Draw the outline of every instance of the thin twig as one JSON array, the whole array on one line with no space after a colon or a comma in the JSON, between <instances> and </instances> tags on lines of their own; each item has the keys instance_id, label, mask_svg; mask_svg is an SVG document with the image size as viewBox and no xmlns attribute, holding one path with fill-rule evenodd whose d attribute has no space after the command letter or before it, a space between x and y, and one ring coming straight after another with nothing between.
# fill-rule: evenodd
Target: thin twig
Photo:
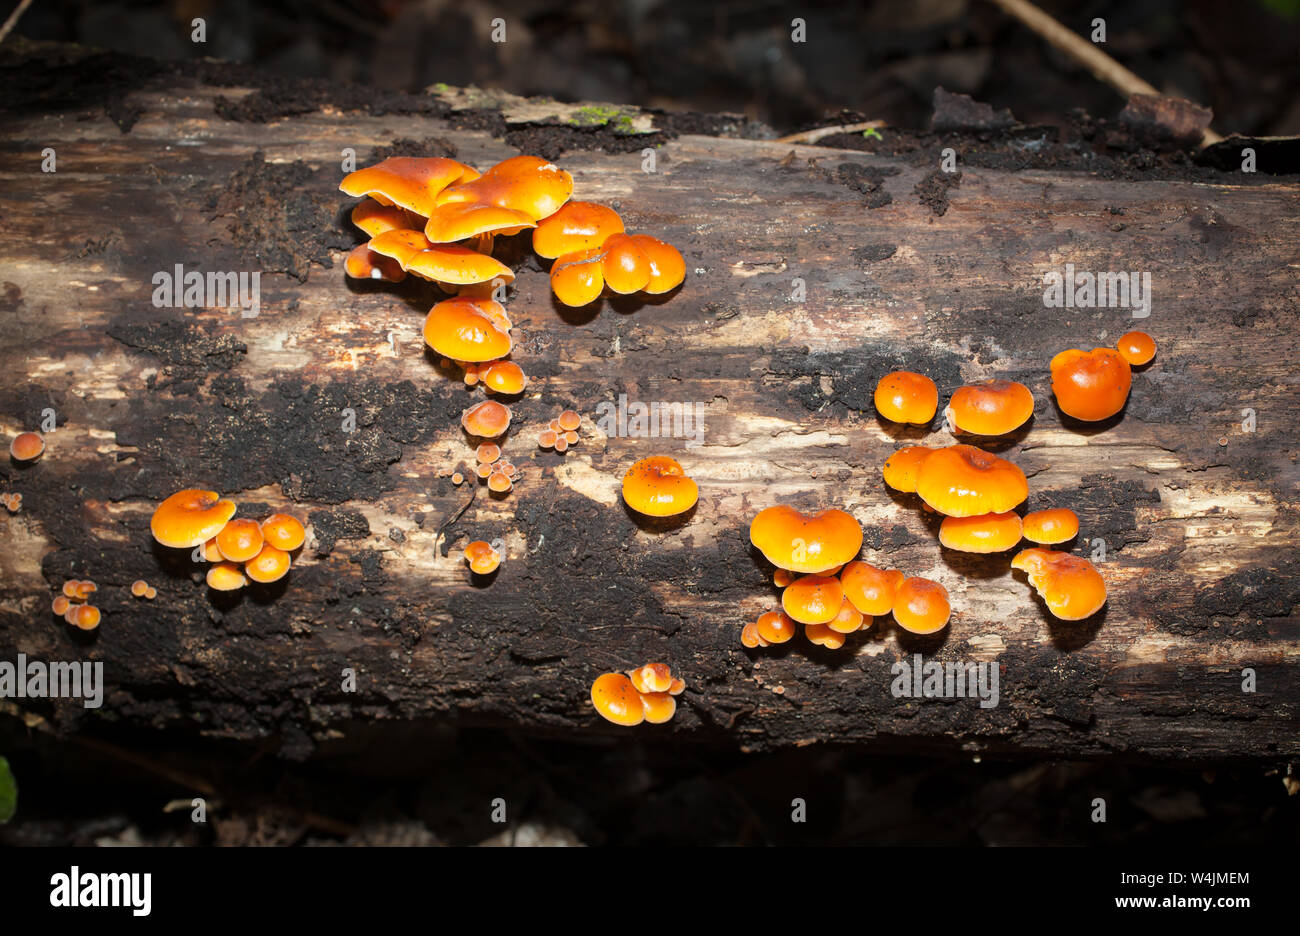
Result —
<instances>
[{"instance_id":1,"label":"thin twig","mask_svg":"<svg viewBox=\"0 0 1300 936\"><path fill-rule=\"evenodd\" d=\"M1081 37L1027 0L989 0L1005 12L1036 33L1055 48L1088 69L1096 78L1109 85L1126 98L1136 94L1162 96L1156 88L1115 60L1095 44ZM1202 140L1203 146L1221 141L1223 137L1206 127Z\"/></svg>"},{"instance_id":2,"label":"thin twig","mask_svg":"<svg viewBox=\"0 0 1300 936\"><path fill-rule=\"evenodd\" d=\"M0 27L0 43L2 43L7 36L14 28L21 17L28 7L32 4L33 0L21 0L15 9Z\"/></svg>"},{"instance_id":3,"label":"thin twig","mask_svg":"<svg viewBox=\"0 0 1300 936\"><path fill-rule=\"evenodd\" d=\"M862 132L871 129L878 129L886 126L886 122L881 119L846 125L825 127L795 133L776 139L775 143L813 144L826 137L842 133Z\"/></svg>"}]
</instances>

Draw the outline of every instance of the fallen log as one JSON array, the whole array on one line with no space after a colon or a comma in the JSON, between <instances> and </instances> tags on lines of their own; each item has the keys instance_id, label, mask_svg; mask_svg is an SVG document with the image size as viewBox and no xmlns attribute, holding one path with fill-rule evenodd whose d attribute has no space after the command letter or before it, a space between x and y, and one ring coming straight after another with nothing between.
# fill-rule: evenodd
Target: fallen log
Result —
<instances>
[{"instance_id":1,"label":"fallen log","mask_svg":"<svg viewBox=\"0 0 1300 936\"><path fill-rule=\"evenodd\" d=\"M939 150L898 157L689 132L739 132L724 119L688 121L463 93L370 98L314 86L273 87L212 64L190 72L25 45L4 60L5 223L0 231L0 425L9 436L54 417L44 457L30 466L0 465L2 489L24 495L20 513L0 516L0 659L102 660L108 685L103 706L4 704L48 717L59 732L94 731L99 724L273 740L291 758L379 720L456 720L564 734L620 734L593 714L587 692L598 673L664 659L689 685L669 726L633 729L755 750L830 741L906 751L1279 763L1300 754L1297 532L1297 181L1194 168L1142 174L964 164L959 175L939 170ZM394 286L345 280L340 260L359 239L336 187L351 153L360 166L397 151L453 156L481 168L521 150L553 157L576 177L576 197L613 204L629 224L681 247L688 282L672 295L571 311L552 301L545 268L519 243L497 251L518 273L507 304L519 336L514 358L532 378L505 449L524 476L507 498L450 482L452 468L472 455L457 420L476 395L424 348L419 327L437 292L421 280ZM994 376L1026 382L1038 399L1034 421L1002 450L1030 475L1030 507L1071 506L1083 520L1075 552L1098 556L1111 593L1104 613L1080 625L1054 621L1004 557L967 557L939 549L934 521L883 486L879 466L898 445L927 437L877 420L871 402L876 379L898 367L929 373L943 398L963 382ZM950 590L956 614L942 638L922 641L881 620L834 652L797 640L772 650L744 651L739 628L776 603L769 570L747 541L748 519L774 502L848 508L865 526L865 559L939 580ZM203 587L201 568L150 540L149 515L162 496L194 484L219 489L252 517L282 508L309 522L310 543L289 577L273 588L220 597ZM1134 326L1153 333L1161 347L1119 419L1091 428L1072 423L1053 406L1046 363L1062 348L1105 346ZM629 464L651 453L676 456L701 486L700 503L684 524L650 525L622 507L618 484ZM1151 274L1150 317L1135 322L1132 308L1045 307L1044 274L1073 269ZM896 697L894 663L925 660L998 663L999 702ZM159 287L179 271L257 273L257 306L193 307ZM619 405L685 403L704 418L699 439L617 435ZM68 578L95 579L104 623L83 635L49 614L49 599ZM535 430L565 407L584 414L583 441L563 457L534 447ZM470 539L503 540L508 557L490 582L472 582L460 553ZM156 601L129 595L138 577L157 586ZM85 95L70 91L90 73L102 78Z\"/></svg>"}]
</instances>

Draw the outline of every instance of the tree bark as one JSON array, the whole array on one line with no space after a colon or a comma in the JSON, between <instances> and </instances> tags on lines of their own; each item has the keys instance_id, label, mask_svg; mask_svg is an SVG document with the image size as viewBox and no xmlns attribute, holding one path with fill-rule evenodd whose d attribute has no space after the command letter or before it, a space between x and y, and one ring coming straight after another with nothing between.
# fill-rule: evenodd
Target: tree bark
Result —
<instances>
[{"instance_id":1,"label":"tree bark","mask_svg":"<svg viewBox=\"0 0 1300 936\"><path fill-rule=\"evenodd\" d=\"M667 736L757 750L821 742L873 745L880 750L1278 763L1300 754L1297 604L1297 182L1227 173L1137 180L1082 172L963 167L957 184L932 161L665 131L638 113L634 129L575 130L572 109L530 101L527 121L481 101L458 112L439 99L334 103L324 91L295 113L262 113L238 77L118 68L103 93L58 94L58 78L90 66L41 51L5 63L47 76L18 88L0 117L6 152L0 282L0 424L9 436L57 414L38 463L0 466L4 490L23 493L22 512L0 517L0 656L103 660L109 689L102 709L30 706L68 733L104 724L276 739L289 757L378 719L457 720L556 733ZM439 293L423 280L390 286L345 280L340 260L361 237L346 222L352 201L336 191L346 149L366 166L398 139L484 167L518 152L507 141L550 141L576 181L575 197L614 205L629 227L678 244L689 268L685 286L666 297L617 299L583 311L558 307L524 235L497 251L519 273L508 301L518 361L531 378L503 449L524 475L507 498L447 477L472 452L457 419L478 398L423 347L421 321ZM1104 551L1109 600L1103 615L1077 625L1054 620L1005 557L965 557L939 548L934 520L883 486L879 466L900 443L950 443L938 420L933 435L880 423L871 404L875 381L893 368L929 373L945 397L961 383L993 377L1024 381L1037 396L1036 418L1001 449L1030 476L1029 507L1071 506L1083 522L1075 553ZM776 502L850 509L866 530L864 559L943 582L956 612L940 639L913 639L884 618L834 652L804 641L752 652L739 645L741 625L777 604L769 570L747 542L751 516ZM153 544L148 519L160 498L189 485L215 488L239 503L241 517L285 510L310 523L309 544L278 586L212 595L188 556ZM1089 428L1064 419L1054 405L1046 363L1060 349L1106 346L1135 326L1157 338L1156 361L1137 372L1123 417ZM688 685L668 726L618 729L595 716L587 692L597 674L665 660ZM700 504L683 523L650 525L623 508L619 480L632 461L654 453L676 456L700 485ZM1149 271L1154 295L1150 317L1136 322L1125 308L1045 308L1043 275L1072 263L1077 271ZM928 660L999 663L1000 703L894 697L891 665L919 653ZM183 270L260 272L260 307L253 318L228 309L156 307L154 275ZM697 403L706 415L703 442L608 435L595 425L598 403L628 400ZM49 600L69 577L96 580L103 624L84 635L49 614ZM565 407L583 413L582 441L563 456L535 447L537 429ZM492 579L473 583L460 554L468 540L499 538L508 556ZM130 597L137 577L158 587L153 602ZM604 149L574 149L575 132Z\"/></svg>"}]
</instances>

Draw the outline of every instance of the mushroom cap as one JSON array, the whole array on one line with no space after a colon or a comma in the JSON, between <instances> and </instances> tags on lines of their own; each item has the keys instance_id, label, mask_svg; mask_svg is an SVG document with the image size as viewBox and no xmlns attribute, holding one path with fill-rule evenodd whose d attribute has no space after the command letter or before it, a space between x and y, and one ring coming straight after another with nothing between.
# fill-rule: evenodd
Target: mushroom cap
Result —
<instances>
[{"instance_id":1,"label":"mushroom cap","mask_svg":"<svg viewBox=\"0 0 1300 936\"><path fill-rule=\"evenodd\" d=\"M467 545L464 553L464 557L473 573L483 575L490 574L499 567L501 559L500 552L489 543L485 541L474 541Z\"/></svg>"},{"instance_id":2,"label":"mushroom cap","mask_svg":"<svg viewBox=\"0 0 1300 936\"><path fill-rule=\"evenodd\" d=\"M1079 520L1075 512L1067 508L1053 508L1027 513L1023 519L1023 534L1024 538L1038 544L1051 545L1062 543L1074 538L1079 530Z\"/></svg>"},{"instance_id":3,"label":"mushroom cap","mask_svg":"<svg viewBox=\"0 0 1300 936\"><path fill-rule=\"evenodd\" d=\"M1097 348L1089 352L1073 349L1060 352L1051 361L1052 388L1060 409L1069 416L1082 421L1100 421L1117 414L1126 404L1132 381L1130 365L1118 351L1107 348Z\"/></svg>"},{"instance_id":4,"label":"mushroom cap","mask_svg":"<svg viewBox=\"0 0 1300 936\"><path fill-rule=\"evenodd\" d=\"M840 649L844 644L847 636L832 629L826 624L806 624L804 628L806 637L811 642L832 649Z\"/></svg>"},{"instance_id":5,"label":"mushroom cap","mask_svg":"<svg viewBox=\"0 0 1300 936\"><path fill-rule=\"evenodd\" d=\"M582 307L598 299L604 287L603 255L599 247L567 253L554 260L550 273L550 281L553 293L562 304L572 307Z\"/></svg>"},{"instance_id":6,"label":"mushroom cap","mask_svg":"<svg viewBox=\"0 0 1300 936\"><path fill-rule=\"evenodd\" d=\"M624 233L625 227L619 215L612 209L596 203L583 201L569 201L551 215L537 224L532 236L532 245L535 252L544 259L554 259L567 253L601 247L610 235Z\"/></svg>"},{"instance_id":7,"label":"mushroom cap","mask_svg":"<svg viewBox=\"0 0 1300 936\"><path fill-rule=\"evenodd\" d=\"M292 562L290 556L287 552L269 544L264 545L255 557L245 563L244 570L248 578L255 582L265 584L274 582L285 576L290 569Z\"/></svg>"},{"instance_id":8,"label":"mushroom cap","mask_svg":"<svg viewBox=\"0 0 1300 936\"><path fill-rule=\"evenodd\" d=\"M275 513L262 522L262 531L266 542L278 549L287 552L297 549L302 546L305 540L305 530L303 524L294 516L284 513Z\"/></svg>"},{"instance_id":9,"label":"mushroom cap","mask_svg":"<svg viewBox=\"0 0 1300 936\"><path fill-rule=\"evenodd\" d=\"M499 469L491 472L487 480L487 486L489 490L495 493L507 493L513 489L513 482L509 475L504 471Z\"/></svg>"},{"instance_id":10,"label":"mushroom cap","mask_svg":"<svg viewBox=\"0 0 1300 936\"><path fill-rule=\"evenodd\" d=\"M396 205L384 205L372 199L357 203L350 215L352 223L372 238L388 231L400 229L417 229L423 225L424 218Z\"/></svg>"},{"instance_id":11,"label":"mushroom cap","mask_svg":"<svg viewBox=\"0 0 1300 936\"><path fill-rule=\"evenodd\" d=\"M604 673L596 679L591 688L591 700L597 712L608 721L624 726L634 726L640 724L645 718L644 705L630 678L621 673Z\"/></svg>"},{"instance_id":12,"label":"mushroom cap","mask_svg":"<svg viewBox=\"0 0 1300 936\"><path fill-rule=\"evenodd\" d=\"M99 608L89 605L81 605L69 609L64 618L69 619L75 626L84 631L90 631L95 629L99 626L101 619L101 613Z\"/></svg>"},{"instance_id":13,"label":"mushroom cap","mask_svg":"<svg viewBox=\"0 0 1300 936\"><path fill-rule=\"evenodd\" d=\"M961 387L954 392L945 413L953 427L979 436L997 436L1016 430L1033 416L1035 403L1032 392L1023 383L1001 380L991 380Z\"/></svg>"},{"instance_id":14,"label":"mushroom cap","mask_svg":"<svg viewBox=\"0 0 1300 936\"><path fill-rule=\"evenodd\" d=\"M670 244L649 235L632 235L632 240L651 264L649 281L643 291L649 294L665 294L680 285L684 281L686 269L684 259L679 251Z\"/></svg>"},{"instance_id":15,"label":"mushroom cap","mask_svg":"<svg viewBox=\"0 0 1300 936\"><path fill-rule=\"evenodd\" d=\"M376 279L391 282L402 282L407 274L396 259L379 253L371 249L368 244L362 244L353 249L344 261L344 270L347 277L355 279Z\"/></svg>"},{"instance_id":16,"label":"mushroom cap","mask_svg":"<svg viewBox=\"0 0 1300 936\"><path fill-rule=\"evenodd\" d=\"M51 603L51 610L53 614L60 616L65 615L71 606L71 602L67 596L60 594L55 597Z\"/></svg>"},{"instance_id":17,"label":"mushroom cap","mask_svg":"<svg viewBox=\"0 0 1300 936\"><path fill-rule=\"evenodd\" d=\"M750 541L776 567L803 574L820 574L855 559L861 548L863 537L861 526L853 516L842 510L832 508L809 516L788 505L778 505L761 510L750 524Z\"/></svg>"},{"instance_id":18,"label":"mushroom cap","mask_svg":"<svg viewBox=\"0 0 1300 936\"><path fill-rule=\"evenodd\" d=\"M423 332L426 343L437 352L454 360L473 363L496 360L505 357L512 350L512 340L508 331L498 323L506 320L504 311L495 300L457 296L441 301L432 307L425 320Z\"/></svg>"},{"instance_id":19,"label":"mushroom cap","mask_svg":"<svg viewBox=\"0 0 1300 936\"><path fill-rule=\"evenodd\" d=\"M501 449L497 444L489 442L484 442L477 446L475 452L476 461L481 464L490 464L497 461L501 454Z\"/></svg>"},{"instance_id":20,"label":"mushroom cap","mask_svg":"<svg viewBox=\"0 0 1300 936\"><path fill-rule=\"evenodd\" d=\"M1013 463L970 445L958 444L936 450L921 462L916 479L916 492L930 507L948 516L966 517L1011 511L1027 497L1028 487L1024 473Z\"/></svg>"},{"instance_id":21,"label":"mushroom cap","mask_svg":"<svg viewBox=\"0 0 1300 936\"><path fill-rule=\"evenodd\" d=\"M496 401L486 400L468 408L463 412L461 422L463 428L470 435L477 438L494 439L504 434L510 425L511 413L508 407Z\"/></svg>"},{"instance_id":22,"label":"mushroom cap","mask_svg":"<svg viewBox=\"0 0 1300 936\"><path fill-rule=\"evenodd\" d=\"M843 603L844 595L841 581L833 576L805 575L797 579L784 589L781 600L784 611L794 620L804 624L825 624L835 619Z\"/></svg>"},{"instance_id":23,"label":"mushroom cap","mask_svg":"<svg viewBox=\"0 0 1300 936\"><path fill-rule=\"evenodd\" d=\"M923 635L935 633L947 625L951 614L951 607L947 590L940 584L924 578L914 577L905 579L900 585L896 593L893 614L896 621L904 630L916 634Z\"/></svg>"},{"instance_id":24,"label":"mushroom cap","mask_svg":"<svg viewBox=\"0 0 1300 936\"><path fill-rule=\"evenodd\" d=\"M680 514L692 508L698 500L698 485L684 473L682 466L673 458L666 456L652 456L634 463L625 474L622 484L623 497L628 506L642 514L654 517L665 517Z\"/></svg>"},{"instance_id":25,"label":"mushroom cap","mask_svg":"<svg viewBox=\"0 0 1300 936\"><path fill-rule=\"evenodd\" d=\"M775 568L773 574L773 583L779 588L785 588L794 581L796 575L788 570L779 568Z\"/></svg>"},{"instance_id":26,"label":"mushroom cap","mask_svg":"<svg viewBox=\"0 0 1300 936\"><path fill-rule=\"evenodd\" d=\"M548 161L535 156L520 155L498 163L477 179L468 180L442 191L436 200L439 205L468 202L476 202L520 211L536 222L553 215L570 198L573 188L573 176Z\"/></svg>"},{"instance_id":27,"label":"mushroom cap","mask_svg":"<svg viewBox=\"0 0 1300 936\"><path fill-rule=\"evenodd\" d=\"M1051 613L1059 619L1070 621L1083 620L1098 612L1107 600L1105 580L1089 560L1059 551L1034 547L1023 550L1011 560L1011 568L1026 572L1030 583L1044 600Z\"/></svg>"},{"instance_id":28,"label":"mushroom cap","mask_svg":"<svg viewBox=\"0 0 1300 936\"><path fill-rule=\"evenodd\" d=\"M920 465L935 449L924 446L910 446L895 451L885 462L882 470L884 479L888 486L904 493L916 493L916 479Z\"/></svg>"},{"instance_id":29,"label":"mushroom cap","mask_svg":"<svg viewBox=\"0 0 1300 936\"><path fill-rule=\"evenodd\" d=\"M157 508L151 518L151 530L155 539L164 546L189 549L201 545L218 534L236 512L236 506L233 501L222 499L217 492L198 489L184 489L165 499Z\"/></svg>"},{"instance_id":30,"label":"mushroom cap","mask_svg":"<svg viewBox=\"0 0 1300 936\"><path fill-rule=\"evenodd\" d=\"M15 436L10 445L10 454L13 459L20 462L36 460L42 454L45 448L45 442L40 434L33 432L22 432Z\"/></svg>"},{"instance_id":31,"label":"mushroom cap","mask_svg":"<svg viewBox=\"0 0 1300 936\"><path fill-rule=\"evenodd\" d=\"M945 517L940 527L939 538L942 545L953 550L972 553L993 553L1006 551L1018 545L1022 537L1022 521L1018 514L1009 511L966 517Z\"/></svg>"},{"instance_id":32,"label":"mushroom cap","mask_svg":"<svg viewBox=\"0 0 1300 936\"><path fill-rule=\"evenodd\" d=\"M449 186L470 181L479 177L476 170L455 160L443 158L391 157L377 164L349 173L340 184L340 190L351 196L370 196L382 205L395 205L425 217L430 215L438 203L438 196Z\"/></svg>"},{"instance_id":33,"label":"mushroom cap","mask_svg":"<svg viewBox=\"0 0 1300 936\"><path fill-rule=\"evenodd\" d=\"M433 244L447 244L486 234L512 235L535 227L536 221L525 212L497 205L471 202L457 202L442 205L435 209L424 227L424 234Z\"/></svg>"},{"instance_id":34,"label":"mushroom cap","mask_svg":"<svg viewBox=\"0 0 1300 936\"><path fill-rule=\"evenodd\" d=\"M503 263L489 255L456 244L436 244L415 254L404 263L407 272L436 282L459 286L467 286L499 280L509 283L516 279L513 271Z\"/></svg>"},{"instance_id":35,"label":"mushroom cap","mask_svg":"<svg viewBox=\"0 0 1300 936\"><path fill-rule=\"evenodd\" d=\"M755 631L762 640L764 645L785 643L791 639L799 629L795 620L783 610L774 610L762 614L755 623Z\"/></svg>"},{"instance_id":36,"label":"mushroom cap","mask_svg":"<svg viewBox=\"0 0 1300 936\"><path fill-rule=\"evenodd\" d=\"M668 692L672 685L673 679L670 668L665 663L650 663L626 672L637 691L641 693L656 692Z\"/></svg>"},{"instance_id":37,"label":"mushroom cap","mask_svg":"<svg viewBox=\"0 0 1300 936\"><path fill-rule=\"evenodd\" d=\"M761 637L758 632L756 622L751 621L746 623L742 629L741 636L741 642L744 647L751 649L770 646L770 643Z\"/></svg>"},{"instance_id":38,"label":"mushroom cap","mask_svg":"<svg viewBox=\"0 0 1300 936\"><path fill-rule=\"evenodd\" d=\"M895 371L881 378L874 391L874 402L877 410L885 418L893 422L923 425L930 423L936 413L938 404L938 392L935 383L928 376L908 371Z\"/></svg>"},{"instance_id":39,"label":"mushroom cap","mask_svg":"<svg viewBox=\"0 0 1300 936\"><path fill-rule=\"evenodd\" d=\"M676 710L676 699L668 691L658 692L641 693L641 698L646 722L652 724L662 724L671 720Z\"/></svg>"},{"instance_id":40,"label":"mushroom cap","mask_svg":"<svg viewBox=\"0 0 1300 936\"><path fill-rule=\"evenodd\" d=\"M862 628L865 618L863 614L857 609L846 595L842 600L839 611L831 621L827 622L827 626L838 633L845 634L853 633Z\"/></svg>"},{"instance_id":41,"label":"mushroom cap","mask_svg":"<svg viewBox=\"0 0 1300 936\"><path fill-rule=\"evenodd\" d=\"M557 422L561 430L566 432L575 431L580 427L581 418L578 413L572 410L564 410L557 418Z\"/></svg>"},{"instance_id":42,"label":"mushroom cap","mask_svg":"<svg viewBox=\"0 0 1300 936\"><path fill-rule=\"evenodd\" d=\"M219 562L225 559L220 550L217 544L215 536L205 541L203 548L203 557L206 562Z\"/></svg>"},{"instance_id":43,"label":"mushroom cap","mask_svg":"<svg viewBox=\"0 0 1300 936\"><path fill-rule=\"evenodd\" d=\"M1116 346L1121 356L1132 366L1141 366L1147 364L1154 358L1157 348L1154 339L1147 333L1135 330L1126 333L1119 338Z\"/></svg>"},{"instance_id":44,"label":"mushroom cap","mask_svg":"<svg viewBox=\"0 0 1300 936\"><path fill-rule=\"evenodd\" d=\"M631 294L645 289L650 284L651 266L648 258L643 252L634 238L626 234L614 234L607 239L600 249L603 255L602 272L605 284L611 291L621 294Z\"/></svg>"},{"instance_id":45,"label":"mushroom cap","mask_svg":"<svg viewBox=\"0 0 1300 936\"><path fill-rule=\"evenodd\" d=\"M375 236L366 245L371 251L394 260L404 269L411 259L421 252L430 249L433 245L419 230L394 229Z\"/></svg>"},{"instance_id":46,"label":"mushroom cap","mask_svg":"<svg viewBox=\"0 0 1300 936\"><path fill-rule=\"evenodd\" d=\"M143 597L147 592L149 587L147 582L144 580L135 580L130 587L131 594L135 597Z\"/></svg>"},{"instance_id":47,"label":"mushroom cap","mask_svg":"<svg viewBox=\"0 0 1300 936\"><path fill-rule=\"evenodd\" d=\"M206 584L215 591L233 591L244 587L247 583L247 578L239 563L224 560L210 565L206 574Z\"/></svg>"},{"instance_id":48,"label":"mushroom cap","mask_svg":"<svg viewBox=\"0 0 1300 936\"><path fill-rule=\"evenodd\" d=\"M522 369L519 365L511 361L498 360L487 366L480 374L480 380L488 391L505 395L513 395L523 392L527 385L527 378Z\"/></svg>"},{"instance_id":49,"label":"mushroom cap","mask_svg":"<svg viewBox=\"0 0 1300 936\"><path fill-rule=\"evenodd\" d=\"M264 543L264 536L261 526L254 520L243 518L231 519L215 538L217 547L224 559L234 562L245 562L258 555Z\"/></svg>"},{"instance_id":50,"label":"mushroom cap","mask_svg":"<svg viewBox=\"0 0 1300 936\"><path fill-rule=\"evenodd\" d=\"M856 560L847 564L839 575L845 596L862 615L878 616L890 613L893 607L897 588L904 581L905 575L900 570L882 570L864 561Z\"/></svg>"}]
</instances>

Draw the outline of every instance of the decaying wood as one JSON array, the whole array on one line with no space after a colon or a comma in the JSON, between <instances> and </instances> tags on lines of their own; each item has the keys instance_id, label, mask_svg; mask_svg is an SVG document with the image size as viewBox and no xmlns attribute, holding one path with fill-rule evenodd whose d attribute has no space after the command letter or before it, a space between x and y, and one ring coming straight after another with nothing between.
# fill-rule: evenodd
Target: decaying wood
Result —
<instances>
[{"instance_id":1,"label":"decaying wood","mask_svg":"<svg viewBox=\"0 0 1300 936\"><path fill-rule=\"evenodd\" d=\"M634 230L658 234L683 248L689 279L671 296L570 311L553 304L545 270L520 244L500 247L520 275L507 305L519 338L515 358L532 378L505 449L524 477L509 498L480 495L451 523L470 493L447 476L471 451L456 422L475 399L421 344L422 315L437 296L430 284L349 284L339 262L354 242L337 188L345 148L364 165L399 138L484 166L515 153L489 120L318 107L261 122L227 119L250 91L178 78L126 89L105 106L132 115L129 132L72 94L2 115L4 224L0 229L0 426L8 436L58 413L45 456L32 467L2 466L3 489L24 494L22 513L0 518L0 658L102 659L111 690L98 712L64 701L45 711L66 732L105 722L276 740L291 757L379 719L464 720L570 733L621 733L592 714L587 688L599 672L665 659L689 684L673 722L644 732L759 749L816 742L868 743L882 749L1275 762L1300 754L1297 604L1297 183L1228 174L1140 181L1076 172L1011 171L965 166L957 186L933 174L934 162L692 134L659 141L650 173L634 137L619 152L567 151L557 160L576 177L577 197L614 204ZM1004 448L1031 476L1030 507L1073 506L1083 518L1079 553L1104 539L1110 602L1098 620L1057 623L1005 562L941 552L932 520L882 485L879 467L896 445L925 435L880 424L870 402L876 379L900 366L931 374L945 395L962 382L993 376L1026 381L1039 400L1035 421ZM740 626L776 603L769 573L747 543L747 521L765 505L849 508L866 528L866 559L944 582L957 612L940 640L915 640L883 620L834 653L797 640L765 651L743 650ZM310 521L313 544L278 588L211 596L187 557L151 544L147 521L159 497L195 484L234 496L247 516L285 508ZM1108 344L1136 324L1161 343L1155 364L1137 374L1124 417L1100 427L1066 426L1052 402L1045 364L1057 350ZM687 523L661 528L640 522L620 505L619 480L632 460L655 452L678 456L703 491ZM1125 309L1045 309L1042 277L1068 263L1084 271L1150 271L1155 295L1151 318L1135 323ZM894 698L890 665L917 652L940 661L998 661L1001 703ZM152 277L179 264L187 270L262 271L260 314L154 307ZM629 400L699 402L708 414L701 447L680 440L608 437L592 423L598 403ZM97 580L104 622L94 635L76 633L47 612L53 592L70 576ZM535 429L566 406L584 413L583 441L564 458L534 447ZM490 583L472 583L459 552L469 539L501 537L509 556ZM153 603L129 597L136 577L158 586ZM43 149L57 153L57 172L41 172ZM1242 692L1243 669L1256 672L1258 692ZM346 668L358 673L357 693L341 690Z\"/></svg>"}]
</instances>

